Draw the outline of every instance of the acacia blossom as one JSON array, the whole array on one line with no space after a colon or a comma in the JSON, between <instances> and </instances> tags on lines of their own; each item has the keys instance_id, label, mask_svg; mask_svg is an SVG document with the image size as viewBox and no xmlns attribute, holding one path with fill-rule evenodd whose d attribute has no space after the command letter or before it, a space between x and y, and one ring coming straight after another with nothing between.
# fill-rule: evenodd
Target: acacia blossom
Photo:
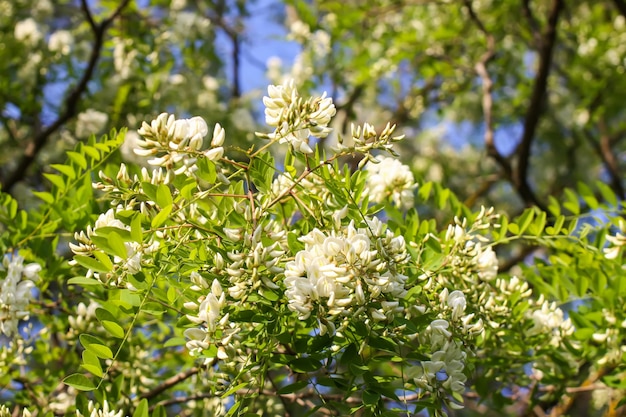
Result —
<instances>
[{"instance_id":1,"label":"acacia blossom","mask_svg":"<svg viewBox=\"0 0 626 417\"><path fill-rule=\"evenodd\" d=\"M109 209L108 211L100 215L96 221L93 228L88 226L86 232L77 232L74 236L77 243L69 243L70 249L77 255L90 256L97 248L90 237L98 235L98 229L103 228L115 228L129 231L130 227L121 222L119 219L115 218L116 209ZM124 246L127 255L125 260L115 255L113 261L117 265L124 271L131 274L136 274L141 271L143 254L149 254L154 252L158 249L160 245L159 241L155 240L148 244L145 244L133 241L129 242L124 242ZM90 270L88 276L93 275L96 279L100 280L100 275ZM121 282L122 276L118 276L118 284Z\"/></svg>"},{"instance_id":2,"label":"acacia blossom","mask_svg":"<svg viewBox=\"0 0 626 417\"><path fill-rule=\"evenodd\" d=\"M88 410L90 413L89 417L123 417L123 410L119 410L117 411L111 408L106 400L104 400L101 408L97 408L91 400L88 405ZM80 411L76 410L76 417L84 417Z\"/></svg>"},{"instance_id":3,"label":"acacia blossom","mask_svg":"<svg viewBox=\"0 0 626 417\"><path fill-rule=\"evenodd\" d=\"M13 255L5 255L0 270L0 276L4 275L4 278L0 279L0 334L11 337L18 332L18 321L28 319L29 315L28 309L30 302L33 298L33 290L35 287L35 281L39 279L39 274L41 267L38 263L23 264L24 260L20 255L15 254Z\"/></svg>"},{"instance_id":4,"label":"acacia blossom","mask_svg":"<svg viewBox=\"0 0 626 417\"><path fill-rule=\"evenodd\" d=\"M301 320L307 320L315 309L320 320L320 326L322 333L335 331L333 320L338 317L347 317L353 312L363 307L373 321L388 321L404 309L398 303L406 293L405 285L407 277L400 272L400 265L406 262L408 258L403 237L396 236L377 219L368 220L368 227L356 229L353 222L341 230L326 233L316 228L300 239L305 245L305 249L297 253L294 260L287 263L285 269L286 296L289 301L289 308L296 313Z\"/></svg>"},{"instance_id":5,"label":"acacia blossom","mask_svg":"<svg viewBox=\"0 0 626 417\"><path fill-rule=\"evenodd\" d=\"M191 314L187 314L187 318L193 323L202 325L199 327L189 328L184 331L184 336L188 339L186 346L192 356L199 356L213 345L217 346L216 356L219 360L228 358L227 349L231 340L239 330L234 324L229 321L229 314L221 312L226 304L226 295L217 279L214 279L210 286L205 279L197 272L193 272L189 277L194 285L190 288L202 294L196 302L185 303L185 307L195 312ZM207 357L207 362L213 361L213 357Z\"/></svg>"},{"instance_id":6,"label":"acacia blossom","mask_svg":"<svg viewBox=\"0 0 626 417\"><path fill-rule=\"evenodd\" d=\"M145 120L137 133L144 138L136 143L140 146L133 151L138 155L152 158L148 160L149 164L175 170L175 174L191 175L197 169L195 165L198 157L202 156L212 161L218 161L223 155L223 144L225 136L224 130L219 123L215 125L209 149L203 150L204 138L208 135L209 131L206 121L198 116L187 119L176 119L174 115L162 113L148 124Z\"/></svg>"},{"instance_id":7,"label":"acacia blossom","mask_svg":"<svg viewBox=\"0 0 626 417\"><path fill-rule=\"evenodd\" d=\"M333 130L327 126L336 113L336 109L331 98L327 98L325 93L319 97L315 97L304 100L300 97L293 79L281 85L269 85L268 90L268 95L262 99L265 106L265 116L267 124L276 128L274 132L269 135L269 139L278 139L280 143L289 143L296 151L309 154L314 152L309 143L311 135L321 139L325 137Z\"/></svg>"},{"instance_id":8,"label":"acacia blossom","mask_svg":"<svg viewBox=\"0 0 626 417\"><path fill-rule=\"evenodd\" d=\"M414 177L408 166L405 165L396 159L391 157L384 157L367 163L366 193L373 202L382 203L389 200L400 209L408 209L414 206L414 190L419 185L415 183Z\"/></svg>"}]
</instances>

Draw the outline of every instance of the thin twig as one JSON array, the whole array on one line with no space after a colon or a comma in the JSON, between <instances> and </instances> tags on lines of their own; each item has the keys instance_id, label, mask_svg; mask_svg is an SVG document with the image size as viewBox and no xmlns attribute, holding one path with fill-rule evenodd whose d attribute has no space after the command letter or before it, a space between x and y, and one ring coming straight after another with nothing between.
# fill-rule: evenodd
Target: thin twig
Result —
<instances>
[{"instance_id":1,"label":"thin twig","mask_svg":"<svg viewBox=\"0 0 626 417\"><path fill-rule=\"evenodd\" d=\"M146 393L143 394L139 397L142 399L150 399L160 394L170 388L183 381L200 372L201 368L194 367L182 372L181 372L169 378L164 381L159 385Z\"/></svg>"}]
</instances>

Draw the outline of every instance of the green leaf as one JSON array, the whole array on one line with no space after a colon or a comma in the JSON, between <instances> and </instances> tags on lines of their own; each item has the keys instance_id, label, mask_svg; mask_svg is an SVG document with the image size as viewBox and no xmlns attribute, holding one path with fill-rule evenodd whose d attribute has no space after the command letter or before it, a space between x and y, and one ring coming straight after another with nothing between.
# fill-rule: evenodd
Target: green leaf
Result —
<instances>
[{"instance_id":1,"label":"green leaf","mask_svg":"<svg viewBox=\"0 0 626 417\"><path fill-rule=\"evenodd\" d=\"M571 189L566 188L564 191L566 201L563 203L563 207L569 210L572 214L576 215L580 214L580 205L578 197Z\"/></svg>"},{"instance_id":2,"label":"green leaf","mask_svg":"<svg viewBox=\"0 0 626 417\"><path fill-rule=\"evenodd\" d=\"M143 242L143 232L141 224L142 222L142 215L139 213L132 218L130 226L131 230L130 231L131 237L134 242L141 243Z\"/></svg>"},{"instance_id":3,"label":"green leaf","mask_svg":"<svg viewBox=\"0 0 626 417\"><path fill-rule=\"evenodd\" d=\"M143 398L139 403L132 416L133 417L148 417L149 415L149 409L148 402L146 398Z\"/></svg>"},{"instance_id":4,"label":"green leaf","mask_svg":"<svg viewBox=\"0 0 626 417\"><path fill-rule=\"evenodd\" d=\"M55 198L51 193L47 192L45 192L33 191L32 193L43 201L48 204L52 204L55 202Z\"/></svg>"},{"instance_id":5,"label":"green leaf","mask_svg":"<svg viewBox=\"0 0 626 417\"><path fill-rule=\"evenodd\" d=\"M112 336L116 338L123 339L125 335L124 330L114 315L106 309L100 307L96 309L96 316L102 325Z\"/></svg>"},{"instance_id":6,"label":"green leaf","mask_svg":"<svg viewBox=\"0 0 626 417\"><path fill-rule=\"evenodd\" d=\"M163 209L173 204L173 201L170 189L167 185L163 184L159 184L156 191L156 203Z\"/></svg>"},{"instance_id":7,"label":"green leaf","mask_svg":"<svg viewBox=\"0 0 626 417\"><path fill-rule=\"evenodd\" d=\"M112 359L113 355L111 349L105 345L101 340L93 336L86 334L82 334L79 338L82 346L87 350L91 352L100 358L107 359Z\"/></svg>"},{"instance_id":8,"label":"green leaf","mask_svg":"<svg viewBox=\"0 0 626 417\"><path fill-rule=\"evenodd\" d=\"M309 381L305 380L303 381L299 381L285 386L281 388L276 393L280 395L284 394L288 394L296 392L308 386L309 385Z\"/></svg>"},{"instance_id":9,"label":"green leaf","mask_svg":"<svg viewBox=\"0 0 626 417\"><path fill-rule=\"evenodd\" d=\"M95 376L101 378L103 375L102 366L101 368L100 359L92 352L85 349L82 354L83 363L81 365L84 369L91 373Z\"/></svg>"},{"instance_id":10,"label":"green leaf","mask_svg":"<svg viewBox=\"0 0 626 417\"><path fill-rule=\"evenodd\" d=\"M89 278L82 276L78 276L71 278L66 282L70 285L79 285L84 287L87 286L102 286L101 282L93 278Z\"/></svg>"},{"instance_id":11,"label":"green leaf","mask_svg":"<svg viewBox=\"0 0 626 417\"><path fill-rule=\"evenodd\" d=\"M114 255L124 260L126 260L128 256L127 252L126 247L123 240L118 233L114 232L110 232L107 237L110 247Z\"/></svg>"},{"instance_id":12,"label":"green leaf","mask_svg":"<svg viewBox=\"0 0 626 417\"><path fill-rule=\"evenodd\" d=\"M87 168L87 161L83 154L80 153L75 151L68 151L67 154L69 159L73 162L77 164L80 168L85 169Z\"/></svg>"},{"instance_id":13,"label":"green leaf","mask_svg":"<svg viewBox=\"0 0 626 417\"><path fill-rule=\"evenodd\" d=\"M169 205L161 210L152 220L151 225L152 228L155 229L161 226L168 218L169 217L172 210L172 205Z\"/></svg>"},{"instance_id":14,"label":"green leaf","mask_svg":"<svg viewBox=\"0 0 626 417\"><path fill-rule=\"evenodd\" d=\"M69 166L60 164L51 164L50 166L60 172L66 176L71 180L72 180L76 178L76 174L73 168Z\"/></svg>"},{"instance_id":15,"label":"green leaf","mask_svg":"<svg viewBox=\"0 0 626 417\"><path fill-rule=\"evenodd\" d=\"M60 175L56 174L45 173L44 176L45 177L55 186L60 190L64 190L66 189L65 180Z\"/></svg>"},{"instance_id":16,"label":"green leaf","mask_svg":"<svg viewBox=\"0 0 626 417\"><path fill-rule=\"evenodd\" d=\"M162 345L165 347L181 346L186 344L186 339L181 337L174 337L169 339Z\"/></svg>"},{"instance_id":17,"label":"green leaf","mask_svg":"<svg viewBox=\"0 0 626 417\"><path fill-rule=\"evenodd\" d=\"M292 371L298 373L304 373L313 372L321 368L322 366L321 362L312 358L308 357L304 357L302 358L297 358L289 362L289 366Z\"/></svg>"},{"instance_id":18,"label":"green leaf","mask_svg":"<svg viewBox=\"0 0 626 417\"><path fill-rule=\"evenodd\" d=\"M80 391L92 391L96 389L96 387L90 379L85 376L81 374L77 373L70 375L63 379L63 383L76 389Z\"/></svg>"},{"instance_id":19,"label":"green leaf","mask_svg":"<svg viewBox=\"0 0 626 417\"><path fill-rule=\"evenodd\" d=\"M75 255L74 258L75 261L82 266L88 269L90 269L96 272L108 272L112 270L108 268L96 259L82 255Z\"/></svg>"}]
</instances>

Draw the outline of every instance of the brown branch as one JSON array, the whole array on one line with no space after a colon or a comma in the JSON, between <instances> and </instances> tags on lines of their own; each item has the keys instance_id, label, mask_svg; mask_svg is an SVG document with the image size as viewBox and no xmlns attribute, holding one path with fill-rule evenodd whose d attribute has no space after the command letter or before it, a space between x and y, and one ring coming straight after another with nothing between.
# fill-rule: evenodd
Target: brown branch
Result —
<instances>
[{"instance_id":1,"label":"brown branch","mask_svg":"<svg viewBox=\"0 0 626 417\"><path fill-rule=\"evenodd\" d=\"M508 159L499 152L495 145L494 137L493 116L492 112L493 106L493 98L492 94L493 86L493 81L487 69L489 62L493 60L495 56L495 38L486 28L473 9L471 0L465 0L464 4L467 9L471 19L483 34L486 37L487 49L475 65L475 70L482 82L482 107L485 126L484 140L487 153L490 157L494 159L503 171L505 176L510 180L512 177L512 167ZM484 192L488 191L493 181L486 183L487 188ZM474 198L470 198L471 203Z\"/></svg>"},{"instance_id":2,"label":"brown branch","mask_svg":"<svg viewBox=\"0 0 626 417\"><path fill-rule=\"evenodd\" d=\"M114 12L107 18L103 20L100 24L96 24L88 7L87 0L81 0L81 8L94 34L94 43L86 69L78 83L69 94L65 101L65 109L57 118L54 122L37 134L32 141L27 146L16 168L2 184L2 188L9 193L14 185L23 178L27 170L34 161L37 155L45 145L50 136L58 130L66 123L74 117L77 112L78 105L83 94L87 89L88 84L92 78L100 57L105 35L107 29L123 10L131 1L127 0L122 1Z\"/></svg>"},{"instance_id":3,"label":"brown branch","mask_svg":"<svg viewBox=\"0 0 626 417\"><path fill-rule=\"evenodd\" d=\"M564 7L564 0L554 0L548 19L547 27L542 37L539 54L539 65L534 84L530 102L524 121L522 137L516 151L518 159L516 168L513 172L513 183L523 201L528 205L535 205L545 211L545 207L538 199L530 187L528 180L528 171L530 160L532 144L542 112L547 91L547 82L550 71L557 34L557 27L559 16Z\"/></svg>"},{"instance_id":4,"label":"brown branch","mask_svg":"<svg viewBox=\"0 0 626 417\"><path fill-rule=\"evenodd\" d=\"M619 171L619 166L612 149L612 141L608 134L601 131L600 137L600 141L595 140L590 130L584 129L583 133L585 137L600 158L610 178L610 186L613 191L619 198L624 199L625 197L625 193Z\"/></svg>"},{"instance_id":5,"label":"brown branch","mask_svg":"<svg viewBox=\"0 0 626 417\"><path fill-rule=\"evenodd\" d=\"M169 378L164 381L159 385L146 393L143 394L139 397L142 399L150 399L158 395L177 384L199 373L202 368L194 367L182 372L181 372Z\"/></svg>"}]
</instances>

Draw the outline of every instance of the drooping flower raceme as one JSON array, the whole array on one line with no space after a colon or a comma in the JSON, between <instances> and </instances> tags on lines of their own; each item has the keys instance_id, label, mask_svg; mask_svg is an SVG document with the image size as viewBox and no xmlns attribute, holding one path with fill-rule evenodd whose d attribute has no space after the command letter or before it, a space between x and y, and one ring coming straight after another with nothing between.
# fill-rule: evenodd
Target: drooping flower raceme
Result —
<instances>
[{"instance_id":1,"label":"drooping flower raceme","mask_svg":"<svg viewBox=\"0 0 626 417\"><path fill-rule=\"evenodd\" d=\"M23 265L24 258L16 254L14 255L5 255L0 272L0 334L11 337L16 333L19 320L24 320L29 318L29 311L28 306L33 297L32 291L35 287L35 281L39 278L38 274L41 269L41 265L34 263Z\"/></svg>"},{"instance_id":2,"label":"drooping flower raceme","mask_svg":"<svg viewBox=\"0 0 626 417\"><path fill-rule=\"evenodd\" d=\"M355 312L366 312L365 319L377 321L388 321L404 309L398 303L406 295L405 284L407 277L401 273L401 265L408 260L404 238L400 236L395 237L377 218L368 221L367 227L357 229L352 222L342 230L325 233L317 228L299 239L305 243L305 249L297 253L294 260L286 263L285 274L286 296L289 301L289 308L296 313L301 320L307 320L314 311L320 319L320 328L323 333L327 332L334 333L336 327L333 322L336 318L345 319Z\"/></svg>"},{"instance_id":3,"label":"drooping flower raceme","mask_svg":"<svg viewBox=\"0 0 626 417\"><path fill-rule=\"evenodd\" d=\"M197 303L193 302L185 303L185 307L195 312L186 316L190 321L202 326L186 329L184 335L188 339L186 346L192 356L198 356L213 345L217 347L214 355L219 359L228 358L227 349L232 338L239 330L234 324L229 321L229 314L221 312L226 304L226 295L220 284L216 279L209 285L205 279L197 272L193 272L190 277L194 285L190 288L201 293ZM212 361L214 357L208 357L206 361Z\"/></svg>"},{"instance_id":4,"label":"drooping flower raceme","mask_svg":"<svg viewBox=\"0 0 626 417\"><path fill-rule=\"evenodd\" d=\"M174 115L163 113L150 123L143 122L142 127L137 131L144 139L138 141L140 148L134 150L137 155L153 157L147 161L152 165L164 167L170 169L175 169L175 174L191 174L197 169L195 165L198 157L202 156L213 161L219 160L223 155L222 145L225 137L224 129L218 124L214 127L211 148L202 151L204 140L209 132L206 122L202 118L197 116L189 119L175 119Z\"/></svg>"},{"instance_id":5,"label":"drooping flower raceme","mask_svg":"<svg viewBox=\"0 0 626 417\"><path fill-rule=\"evenodd\" d=\"M408 166L403 164L395 158L388 157L384 157L367 163L367 170L366 191L372 201L378 203L390 200L400 209L408 209L414 206L414 191L417 186L415 182L414 177Z\"/></svg>"},{"instance_id":6,"label":"drooping flower raceme","mask_svg":"<svg viewBox=\"0 0 626 417\"><path fill-rule=\"evenodd\" d=\"M331 98L326 97L326 93L319 97L315 97L303 100L299 95L293 79L282 85L269 85L268 90L268 95L262 99L265 106L265 116L267 124L276 128L274 132L269 135L269 139L278 139L280 143L289 143L296 151L309 154L314 152L309 143L311 135L323 139L333 130L327 126L336 113L336 109Z\"/></svg>"}]
</instances>

